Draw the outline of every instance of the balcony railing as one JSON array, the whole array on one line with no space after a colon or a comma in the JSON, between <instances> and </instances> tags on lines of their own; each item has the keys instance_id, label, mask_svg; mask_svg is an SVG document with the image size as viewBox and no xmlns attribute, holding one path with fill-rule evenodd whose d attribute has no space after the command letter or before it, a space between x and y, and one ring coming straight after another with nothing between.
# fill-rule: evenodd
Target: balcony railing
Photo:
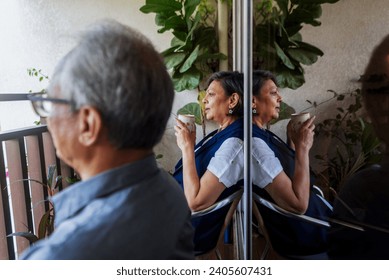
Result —
<instances>
[{"instance_id":1,"label":"balcony railing","mask_svg":"<svg viewBox=\"0 0 389 280\"><path fill-rule=\"evenodd\" d=\"M30 246L30 242L26 239L22 237L9 237L10 234L18 232L29 232L37 235L39 223L43 215L49 208L47 189L41 184L47 184L47 171L50 166L56 165L56 173L53 178L59 175L63 177L73 177L74 171L56 157L54 147L46 125L38 125L36 126L9 131L0 132L0 188L0 259L17 259L20 253ZM0 102L8 101L26 100L26 94L0 94ZM63 179L63 186L66 187L67 182Z\"/></svg>"}]
</instances>

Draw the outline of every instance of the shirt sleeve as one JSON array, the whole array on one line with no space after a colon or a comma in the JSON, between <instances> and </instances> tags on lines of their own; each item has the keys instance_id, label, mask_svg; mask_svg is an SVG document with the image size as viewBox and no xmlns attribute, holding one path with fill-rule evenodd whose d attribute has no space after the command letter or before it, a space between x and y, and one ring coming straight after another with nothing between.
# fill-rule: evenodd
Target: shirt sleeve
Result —
<instances>
[{"instance_id":1,"label":"shirt sleeve","mask_svg":"<svg viewBox=\"0 0 389 280\"><path fill-rule=\"evenodd\" d=\"M274 153L270 148L262 139L254 137L252 145L252 180L254 184L261 188L265 187L272 182L277 175L281 173L283 169L281 164L279 160Z\"/></svg>"},{"instance_id":2,"label":"shirt sleeve","mask_svg":"<svg viewBox=\"0 0 389 280\"><path fill-rule=\"evenodd\" d=\"M226 187L230 187L236 184L239 180L243 179L243 165L244 161L243 156L243 141L238 138L229 138L224 141L211 160L207 168L210 172L214 174L219 180L219 182L223 183Z\"/></svg>"}]
</instances>

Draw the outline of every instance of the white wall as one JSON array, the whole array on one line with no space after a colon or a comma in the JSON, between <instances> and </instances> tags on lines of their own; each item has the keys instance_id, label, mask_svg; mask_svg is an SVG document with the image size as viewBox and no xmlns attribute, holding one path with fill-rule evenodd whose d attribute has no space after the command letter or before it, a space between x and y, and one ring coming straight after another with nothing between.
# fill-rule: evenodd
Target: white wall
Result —
<instances>
[{"instance_id":1,"label":"white wall","mask_svg":"<svg viewBox=\"0 0 389 280\"><path fill-rule=\"evenodd\" d=\"M27 69L33 67L39 69L44 73L50 76L57 62L73 45L73 37L81 30L95 21L104 18L112 18L136 28L152 40L159 52L170 46L170 33L158 34L153 14L143 14L138 9L146 2L142 0L85 0L81 1L73 0L0 0L0 64L2 68L0 76L0 93L15 93L33 91L39 91L47 86L47 81L40 82L35 78L28 76ZM32 125L34 121L38 119L32 110L29 102L16 102L11 103L0 103L0 124L2 131ZM156 153L161 153L165 156L159 162L169 170L174 162L179 158L179 152L175 144L175 138L173 134L173 119L168 124L167 135L157 149ZM193 92L182 92L177 95L174 107L175 112L183 104L193 100L197 95Z\"/></svg>"},{"instance_id":2,"label":"white wall","mask_svg":"<svg viewBox=\"0 0 389 280\"><path fill-rule=\"evenodd\" d=\"M305 26L302 32L304 40L318 47L325 53L314 65L305 68L306 72L306 83L300 88L296 90L283 90L284 100L298 111L310 106L305 100L318 101L324 101L333 95L326 91L330 89L342 93L360 86L357 81L362 74L373 49L389 32L389 26L386 21L389 17L389 0L340 0L337 4L323 4L323 13L320 19L322 25L318 27ZM310 112L317 116L317 122L334 115L335 102L330 102ZM326 150L326 142L316 141L311 153L311 157ZM279 135L284 136L280 129L284 129L287 121L280 123Z\"/></svg>"},{"instance_id":3,"label":"white wall","mask_svg":"<svg viewBox=\"0 0 389 280\"><path fill-rule=\"evenodd\" d=\"M341 0L337 3L333 4L324 4L322 17L320 19L322 25L318 27L307 26L302 29L303 38L308 42L320 48L325 53L315 64L306 68L306 83L300 88L294 91L284 91L284 99L298 110L307 107L306 99L321 101L332 95L327 92L328 88L340 92L359 86L355 82L363 72L373 48L385 35L389 34L389 27L387 23L389 16L389 1L383 0Z\"/></svg>"},{"instance_id":4,"label":"white wall","mask_svg":"<svg viewBox=\"0 0 389 280\"><path fill-rule=\"evenodd\" d=\"M50 75L57 61L71 48L73 43L72 36L94 21L103 18L112 18L138 29L151 39L159 51L168 47L170 42L170 34L157 34L153 14L145 15L138 10L146 2L142 0L32 0L0 0L0 64L2 68L0 76L0 92L23 92L40 90L47 85L27 76L27 68L35 67ZM315 65L306 68L306 84L297 90L282 90L283 100L298 110L307 107L306 99L320 101L330 96L326 90L331 89L341 92L355 86L354 80L362 73L372 49L389 30L387 23L389 16L389 0L341 0L337 4L323 4L322 26L318 27L307 26L303 28L303 38L308 42L322 49L324 54ZM0 125L3 130L19 127L33 125L33 121L37 119L27 101L19 103L0 103ZM165 156L160 162L167 169L171 169L174 163L179 157L179 152L176 146L172 128L174 120L172 119L168 125L167 132L162 142L157 148L157 153L161 153ZM174 112L183 104L196 99L195 92L178 93L174 107ZM283 138L285 122L281 122L272 128ZM314 112L320 118L326 117L327 108L323 107Z\"/></svg>"}]
</instances>

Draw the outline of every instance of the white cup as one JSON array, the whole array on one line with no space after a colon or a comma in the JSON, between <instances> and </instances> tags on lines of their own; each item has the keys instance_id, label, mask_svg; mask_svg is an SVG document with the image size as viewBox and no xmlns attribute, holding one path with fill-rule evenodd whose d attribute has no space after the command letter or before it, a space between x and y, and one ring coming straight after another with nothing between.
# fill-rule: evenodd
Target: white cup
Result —
<instances>
[{"instance_id":1,"label":"white cup","mask_svg":"<svg viewBox=\"0 0 389 280\"><path fill-rule=\"evenodd\" d=\"M195 117L194 115L186 114L184 115L180 114L176 117L185 124L188 128L190 132L195 131Z\"/></svg>"},{"instance_id":2,"label":"white cup","mask_svg":"<svg viewBox=\"0 0 389 280\"><path fill-rule=\"evenodd\" d=\"M296 131L299 130L299 129L304 122L310 118L310 113L308 112L305 112L301 113L297 113L291 114L291 120L290 120L292 127L292 129Z\"/></svg>"}]
</instances>

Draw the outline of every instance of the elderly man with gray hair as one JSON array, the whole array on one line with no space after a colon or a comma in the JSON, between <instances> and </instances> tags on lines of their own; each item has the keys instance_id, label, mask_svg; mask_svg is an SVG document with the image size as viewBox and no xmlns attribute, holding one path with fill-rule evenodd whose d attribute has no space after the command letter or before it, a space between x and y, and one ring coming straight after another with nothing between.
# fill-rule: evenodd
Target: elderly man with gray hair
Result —
<instances>
[{"instance_id":1,"label":"elderly man with gray hair","mask_svg":"<svg viewBox=\"0 0 389 280\"><path fill-rule=\"evenodd\" d=\"M115 21L104 21L95 25L83 35L79 42L58 64L51 79L47 94L30 95L35 111L42 117L47 117L48 127L59 157L78 172L82 180L63 190L52 198L55 211L55 232L45 240L38 242L21 255L22 259L193 259L193 231L190 220L191 214L182 191L172 176L157 166L153 148L161 139L171 112L174 95L172 82L161 57L147 38L136 31Z\"/></svg>"}]
</instances>

